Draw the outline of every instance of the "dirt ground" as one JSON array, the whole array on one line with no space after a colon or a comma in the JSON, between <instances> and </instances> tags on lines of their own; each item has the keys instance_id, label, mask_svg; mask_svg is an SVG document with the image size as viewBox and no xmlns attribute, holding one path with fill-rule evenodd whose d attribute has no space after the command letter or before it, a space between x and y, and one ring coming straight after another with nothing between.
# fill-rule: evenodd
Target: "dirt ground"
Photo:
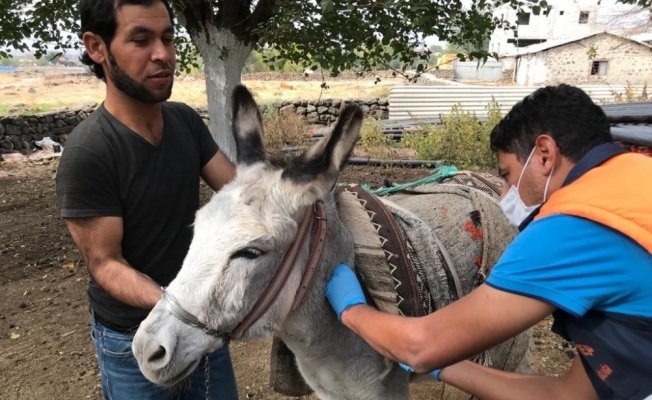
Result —
<instances>
[{"instance_id":1,"label":"dirt ground","mask_svg":"<svg viewBox=\"0 0 652 400\"><path fill-rule=\"evenodd\" d=\"M101 399L101 393L94 349L90 336L85 289L88 275L83 261L57 212L54 177L56 162L39 161L19 164L0 161L0 291L2 298L0 302L0 394L1 400L86 399ZM288 399L269 390L269 339L255 342L233 343L231 349L240 395L244 399ZM540 374L559 375L565 371L573 354L567 345L548 332L550 321L546 320L537 326L535 340L537 347L535 367ZM357 166L349 165L340 179L345 182L369 183L373 188L381 186L385 178L401 183L415 180L429 173L427 170ZM439 399L443 388L433 384L413 385L412 400ZM205 186L202 192L203 202L208 198L209 191Z\"/></svg>"}]
</instances>

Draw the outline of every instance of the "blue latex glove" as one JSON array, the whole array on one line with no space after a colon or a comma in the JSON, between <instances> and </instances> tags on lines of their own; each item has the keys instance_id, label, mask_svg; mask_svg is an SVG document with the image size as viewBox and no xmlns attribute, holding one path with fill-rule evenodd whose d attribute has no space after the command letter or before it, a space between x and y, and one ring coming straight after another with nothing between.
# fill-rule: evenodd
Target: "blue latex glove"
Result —
<instances>
[{"instance_id":1,"label":"blue latex glove","mask_svg":"<svg viewBox=\"0 0 652 400\"><path fill-rule=\"evenodd\" d=\"M436 369L432 371L427 374L429 375L435 379L435 381L440 382L439 376L441 372L441 369ZM409 366L405 364L401 363L399 363L400 367L406 371L413 373L414 373L414 370Z\"/></svg>"},{"instance_id":2,"label":"blue latex glove","mask_svg":"<svg viewBox=\"0 0 652 400\"><path fill-rule=\"evenodd\" d=\"M351 268L343 264L339 264L334 270L325 288L325 295L332 307L335 311L339 320L341 321L341 315L344 310L351 306L358 304L367 304L363 291L355 273Z\"/></svg>"}]
</instances>

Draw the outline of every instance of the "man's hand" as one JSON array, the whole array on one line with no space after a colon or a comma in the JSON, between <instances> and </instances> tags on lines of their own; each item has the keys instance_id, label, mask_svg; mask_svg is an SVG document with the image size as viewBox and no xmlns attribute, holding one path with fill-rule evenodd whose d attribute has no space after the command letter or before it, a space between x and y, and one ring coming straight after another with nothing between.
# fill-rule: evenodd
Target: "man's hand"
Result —
<instances>
[{"instance_id":1,"label":"man's hand","mask_svg":"<svg viewBox=\"0 0 652 400\"><path fill-rule=\"evenodd\" d=\"M354 271L346 265L340 264L334 270L325 288L325 295L341 322L341 314L348 308L357 304L367 304L360 284Z\"/></svg>"}]
</instances>

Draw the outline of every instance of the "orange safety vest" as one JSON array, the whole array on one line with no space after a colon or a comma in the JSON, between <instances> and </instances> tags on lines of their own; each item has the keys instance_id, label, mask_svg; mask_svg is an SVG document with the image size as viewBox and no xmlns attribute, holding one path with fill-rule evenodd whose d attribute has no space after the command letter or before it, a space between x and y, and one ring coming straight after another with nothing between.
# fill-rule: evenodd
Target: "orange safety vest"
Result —
<instances>
[{"instance_id":1,"label":"orange safety vest","mask_svg":"<svg viewBox=\"0 0 652 400\"><path fill-rule=\"evenodd\" d=\"M586 172L572 183L554 192L541 208L534 220L555 214L563 214L581 217L597 222L620 232L634 240L652 254L652 158L638 154L624 153L613 157Z\"/></svg>"}]
</instances>

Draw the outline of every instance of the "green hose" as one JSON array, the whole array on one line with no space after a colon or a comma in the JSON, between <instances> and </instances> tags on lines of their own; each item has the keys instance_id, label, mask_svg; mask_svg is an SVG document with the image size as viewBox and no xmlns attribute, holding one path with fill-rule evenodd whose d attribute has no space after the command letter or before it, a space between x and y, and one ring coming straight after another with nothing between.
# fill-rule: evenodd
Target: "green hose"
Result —
<instances>
[{"instance_id":1,"label":"green hose","mask_svg":"<svg viewBox=\"0 0 652 400\"><path fill-rule=\"evenodd\" d=\"M421 185L434 182L439 182L455 174L459 170L454 166L443 166L435 170L431 175L416 181L406 183L394 186L372 190L371 189L368 184L363 184L362 188L376 195L383 195L395 192L398 192Z\"/></svg>"}]
</instances>

